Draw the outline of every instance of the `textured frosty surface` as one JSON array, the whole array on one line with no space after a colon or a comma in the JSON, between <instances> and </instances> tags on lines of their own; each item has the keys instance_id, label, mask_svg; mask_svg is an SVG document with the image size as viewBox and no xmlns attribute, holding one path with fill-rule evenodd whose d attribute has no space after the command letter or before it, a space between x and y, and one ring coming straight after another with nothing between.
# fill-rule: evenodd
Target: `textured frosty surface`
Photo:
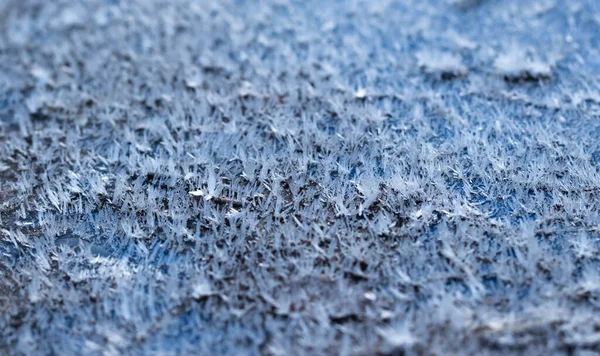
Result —
<instances>
[{"instance_id":1,"label":"textured frosty surface","mask_svg":"<svg viewBox=\"0 0 600 356\"><path fill-rule=\"evenodd\" d=\"M283 1L69 1L3 0L0 7L0 352L14 354L314 354L489 353L600 351L600 265L598 260L600 211L600 3L596 1Z\"/></svg>"}]
</instances>

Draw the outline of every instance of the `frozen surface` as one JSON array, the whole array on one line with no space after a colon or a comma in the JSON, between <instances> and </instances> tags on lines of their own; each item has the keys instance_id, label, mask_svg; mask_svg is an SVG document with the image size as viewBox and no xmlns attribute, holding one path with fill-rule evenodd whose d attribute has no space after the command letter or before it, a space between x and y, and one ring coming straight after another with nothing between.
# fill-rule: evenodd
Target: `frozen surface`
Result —
<instances>
[{"instance_id":1,"label":"frozen surface","mask_svg":"<svg viewBox=\"0 0 600 356\"><path fill-rule=\"evenodd\" d=\"M416 1L192 1L174 0L84 1L2 0L0 12L0 353L34 355L204 354L208 355L437 354L569 354L600 350L600 2L596 0Z\"/></svg>"}]
</instances>

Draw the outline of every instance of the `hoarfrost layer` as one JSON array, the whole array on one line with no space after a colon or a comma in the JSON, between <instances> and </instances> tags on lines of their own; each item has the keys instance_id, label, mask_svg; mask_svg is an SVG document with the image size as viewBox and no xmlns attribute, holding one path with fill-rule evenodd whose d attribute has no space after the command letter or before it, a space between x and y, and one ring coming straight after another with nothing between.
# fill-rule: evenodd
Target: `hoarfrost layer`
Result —
<instances>
[{"instance_id":1,"label":"hoarfrost layer","mask_svg":"<svg viewBox=\"0 0 600 356\"><path fill-rule=\"evenodd\" d=\"M596 1L230 1L8 1L0 3L0 350L10 354L317 354L477 353L490 354L600 351L599 315L600 129L600 3Z\"/></svg>"}]
</instances>

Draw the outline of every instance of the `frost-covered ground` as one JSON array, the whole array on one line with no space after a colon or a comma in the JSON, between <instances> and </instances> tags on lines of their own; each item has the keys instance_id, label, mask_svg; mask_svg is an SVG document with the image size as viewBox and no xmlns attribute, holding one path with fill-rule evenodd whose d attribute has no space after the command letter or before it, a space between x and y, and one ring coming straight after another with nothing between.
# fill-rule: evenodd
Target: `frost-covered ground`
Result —
<instances>
[{"instance_id":1,"label":"frost-covered ground","mask_svg":"<svg viewBox=\"0 0 600 356\"><path fill-rule=\"evenodd\" d=\"M430 354L577 354L600 350L600 6L599 0L413 1L244 1L122 0L90 1L2 0L0 12L0 354L46 355L195 354L215 355Z\"/></svg>"}]
</instances>

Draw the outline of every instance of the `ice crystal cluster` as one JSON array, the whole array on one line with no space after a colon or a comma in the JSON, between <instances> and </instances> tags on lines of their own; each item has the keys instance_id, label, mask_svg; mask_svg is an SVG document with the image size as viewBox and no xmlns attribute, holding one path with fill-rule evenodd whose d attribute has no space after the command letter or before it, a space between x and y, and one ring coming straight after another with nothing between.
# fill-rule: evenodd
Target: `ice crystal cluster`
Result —
<instances>
[{"instance_id":1,"label":"ice crystal cluster","mask_svg":"<svg viewBox=\"0 0 600 356\"><path fill-rule=\"evenodd\" d=\"M14 355L214 355L585 354L600 351L600 2L596 0L466 1L440 0L257 0L4 0L0 2L0 353Z\"/></svg>"}]
</instances>

